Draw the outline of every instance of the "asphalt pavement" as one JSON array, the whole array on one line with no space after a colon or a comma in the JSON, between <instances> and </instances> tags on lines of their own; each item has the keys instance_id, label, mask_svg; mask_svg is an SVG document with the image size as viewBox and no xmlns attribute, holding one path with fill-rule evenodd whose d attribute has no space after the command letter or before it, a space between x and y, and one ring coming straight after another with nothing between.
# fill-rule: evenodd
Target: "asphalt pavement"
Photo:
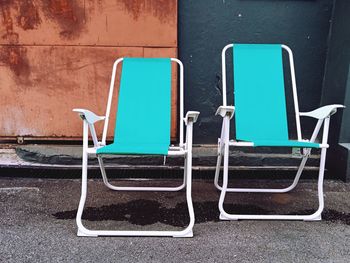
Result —
<instances>
[{"instance_id":1,"label":"asphalt pavement","mask_svg":"<svg viewBox=\"0 0 350 263\"><path fill-rule=\"evenodd\" d=\"M193 180L193 195L196 218L193 238L115 237L103 237L93 238L76 236L75 216L80 194L80 179L54 179L6 178L3 174L0 181L0 262L7 262L350 262L350 185L339 181L327 180L325 184L325 209L322 221L314 222L276 221L220 221L217 205L219 195L210 180ZM90 228L103 229L179 229L188 223L184 191L171 193L114 192L105 188L100 179L89 180L89 194L84 215L84 223ZM293 214L310 212L317 207L316 180L303 180L293 192L284 194L228 194L224 207L230 212L239 212L252 213L256 212ZM119 183L125 185L133 184L140 185L176 185L181 181L173 180L124 180ZM250 179L248 182L261 186L287 185L287 181L279 180L271 182ZM241 179L230 182L234 185L246 186L247 182Z\"/></svg>"}]
</instances>

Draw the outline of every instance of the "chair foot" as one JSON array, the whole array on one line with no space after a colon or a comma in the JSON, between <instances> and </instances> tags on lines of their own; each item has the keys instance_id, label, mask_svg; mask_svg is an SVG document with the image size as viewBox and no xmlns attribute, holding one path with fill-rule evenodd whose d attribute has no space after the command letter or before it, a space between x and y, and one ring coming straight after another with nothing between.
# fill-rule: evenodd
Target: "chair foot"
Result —
<instances>
[{"instance_id":1,"label":"chair foot","mask_svg":"<svg viewBox=\"0 0 350 263\"><path fill-rule=\"evenodd\" d=\"M98 235L88 234L84 233L78 229L77 234L77 236L82 237L98 237Z\"/></svg>"},{"instance_id":2,"label":"chair foot","mask_svg":"<svg viewBox=\"0 0 350 263\"><path fill-rule=\"evenodd\" d=\"M238 218L229 218L226 216L220 213L219 219L222 220L231 220L236 221L234 220L238 221Z\"/></svg>"},{"instance_id":3,"label":"chair foot","mask_svg":"<svg viewBox=\"0 0 350 263\"><path fill-rule=\"evenodd\" d=\"M173 237L180 238L189 238L193 237L193 231L191 230L189 231L185 234L179 235L173 235Z\"/></svg>"},{"instance_id":4,"label":"chair foot","mask_svg":"<svg viewBox=\"0 0 350 263\"><path fill-rule=\"evenodd\" d=\"M322 218L321 214L313 218L309 219L304 219L304 221L321 221L322 219Z\"/></svg>"}]
</instances>

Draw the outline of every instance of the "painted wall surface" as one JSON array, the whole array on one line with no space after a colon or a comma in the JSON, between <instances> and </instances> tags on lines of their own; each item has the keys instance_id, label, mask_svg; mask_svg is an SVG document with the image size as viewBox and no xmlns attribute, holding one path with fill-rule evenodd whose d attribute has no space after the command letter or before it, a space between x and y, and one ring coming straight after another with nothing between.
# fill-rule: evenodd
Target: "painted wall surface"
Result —
<instances>
[{"instance_id":1,"label":"painted wall surface","mask_svg":"<svg viewBox=\"0 0 350 263\"><path fill-rule=\"evenodd\" d=\"M337 0L335 5L330 37L330 46L327 58L327 62L324 83L324 88L322 96L322 104L330 104L335 103L344 104L349 108L343 110L332 118L332 122L334 122L338 125L335 125L337 129L332 132L332 139L338 140L341 142L350 142L350 98L350 82L349 84L350 69L350 1L344 0Z\"/></svg>"},{"instance_id":2,"label":"painted wall surface","mask_svg":"<svg viewBox=\"0 0 350 263\"><path fill-rule=\"evenodd\" d=\"M347 108L338 111L331 119L331 128L329 138L331 146L327 155L327 160L329 168L333 170L335 174L348 181L350 180L350 96L350 14L350 1L346 0L336 0L333 13L330 35L329 48L327 59L322 98L322 104L331 104L335 103L345 105Z\"/></svg>"},{"instance_id":3,"label":"painted wall surface","mask_svg":"<svg viewBox=\"0 0 350 263\"><path fill-rule=\"evenodd\" d=\"M0 87L1 91L0 102L0 137L26 136L38 138L52 138L81 137L82 123L71 110L76 107L88 108L104 116L112 66L115 59L125 56L177 57L177 0L27 0L2 0L0 4ZM173 84L174 88L172 136L176 135L177 98L176 71L174 70Z\"/></svg>"},{"instance_id":4,"label":"painted wall surface","mask_svg":"<svg viewBox=\"0 0 350 263\"><path fill-rule=\"evenodd\" d=\"M186 109L202 111L197 128L193 130L195 143L216 143L220 134L221 124L221 118L214 116L216 109L222 104L221 83L221 50L227 43L278 43L285 44L291 47L294 53L297 80L299 95L300 111L306 111L311 110L320 106L328 37L331 19L333 0L296 1L252 0L203 0L199 1L179 1L179 55L185 66ZM287 99L290 130L293 138L296 138L295 125L293 119L293 110L290 102L291 96L290 80L287 75L286 80ZM310 136L315 123L310 120L302 120L302 127L306 138ZM232 74L228 79L229 86L227 99L232 101ZM232 72L232 67L228 67L228 72Z\"/></svg>"}]
</instances>

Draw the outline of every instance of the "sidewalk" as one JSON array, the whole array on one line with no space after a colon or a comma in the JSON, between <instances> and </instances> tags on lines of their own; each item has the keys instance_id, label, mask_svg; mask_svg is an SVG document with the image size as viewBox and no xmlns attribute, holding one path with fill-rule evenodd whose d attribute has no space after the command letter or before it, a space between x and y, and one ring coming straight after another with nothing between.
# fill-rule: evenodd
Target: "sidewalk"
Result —
<instances>
[{"instance_id":1,"label":"sidewalk","mask_svg":"<svg viewBox=\"0 0 350 263\"><path fill-rule=\"evenodd\" d=\"M338 181L326 180L325 185L325 209L322 222L263 221L218 221L217 203L219 194L214 188L211 180L193 180L193 195L196 218L193 238L141 238L137 237L127 238L118 237L80 238L76 236L75 216L80 194L80 180L70 179L32 179L6 178L3 174L0 180L0 261L5 262L348 262L350 255L350 185ZM184 192L172 193L118 193L107 190L99 179L89 180L89 195L84 216L87 227L112 228L172 229L183 226L187 223ZM228 211L252 212L261 211L269 213L274 211L284 213L307 212L311 209L316 209L316 180L302 180L300 185L292 193L272 195L260 194L228 194L226 205ZM255 180L256 185L273 186L287 181L275 181L269 184L265 181ZM120 183L124 185L132 183L148 185L151 181L137 181L125 180ZM157 184L166 185L175 185L178 180L162 180ZM231 184L245 186L244 180L233 180ZM253 204L258 198L259 206ZM146 212L144 217L139 217ZM306 199L310 201L301 202Z\"/></svg>"},{"instance_id":2,"label":"sidewalk","mask_svg":"<svg viewBox=\"0 0 350 263\"><path fill-rule=\"evenodd\" d=\"M10 145L7 147L0 148L0 172L3 171L0 177L5 173L9 176L31 177L80 178L81 174L81 146L69 145L39 145L33 144L31 145ZM229 160L230 170L240 171L236 175L246 178L246 175L257 174L257 177L262 176L266 176L270 177L276 174L281 174L281 169L284 177L293 176L300 162L300 158L293 158L291 152L284 149L277 149L273 152L269 149L263 147L255 149L243 148L237 147L231 151ZM182 176L183 158L175 157L151 156L104 156L104 162L107 170L114 172L120 178L146 177L151 174L153 178L163 178L165 170L168 178L178 178ZM212 178L215 169L217 154L216 156L217 145L196 145L193 149L193 168L194 178ZM309 159L305 168L303 178L316 177L319 163L319 156L316 151ZM90 176L100 178L100 174L97 159L92 156L89 160L89 172Z\"/></svg>"}]
</instances>

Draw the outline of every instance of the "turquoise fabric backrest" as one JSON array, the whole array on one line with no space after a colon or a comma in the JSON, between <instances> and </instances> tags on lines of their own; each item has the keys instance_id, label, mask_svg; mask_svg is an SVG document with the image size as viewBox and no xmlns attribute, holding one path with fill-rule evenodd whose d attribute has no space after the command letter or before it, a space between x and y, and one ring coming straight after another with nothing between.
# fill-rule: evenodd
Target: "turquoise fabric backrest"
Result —
<instances>
[{"instance_id":1,"label":"turquoise fabric backrest","mask_svg":"<svg viewBox=\"0 0 350 263\"><path fill-rule=\"evenodd\" d=\"M246 141L283 141L288 140L288 130L283 70L282 53L282 49L281 45L267 44L233 44L233 56L235 115L236 133L236 139Z\"/></svg>"},{"instance_id":2,"label":"turquoise fabric backrest","mask_svg":"<svg viewBox=\"0 0 350 263\"><path fill-rule=\"evenodd\" d=\"M171 107L171 60L168 58L125 58L123 61L117 112L114 144L121 146L122 151L128 153L161 154L167 154L170 143Z\"/></svg>"}]
</instances>

